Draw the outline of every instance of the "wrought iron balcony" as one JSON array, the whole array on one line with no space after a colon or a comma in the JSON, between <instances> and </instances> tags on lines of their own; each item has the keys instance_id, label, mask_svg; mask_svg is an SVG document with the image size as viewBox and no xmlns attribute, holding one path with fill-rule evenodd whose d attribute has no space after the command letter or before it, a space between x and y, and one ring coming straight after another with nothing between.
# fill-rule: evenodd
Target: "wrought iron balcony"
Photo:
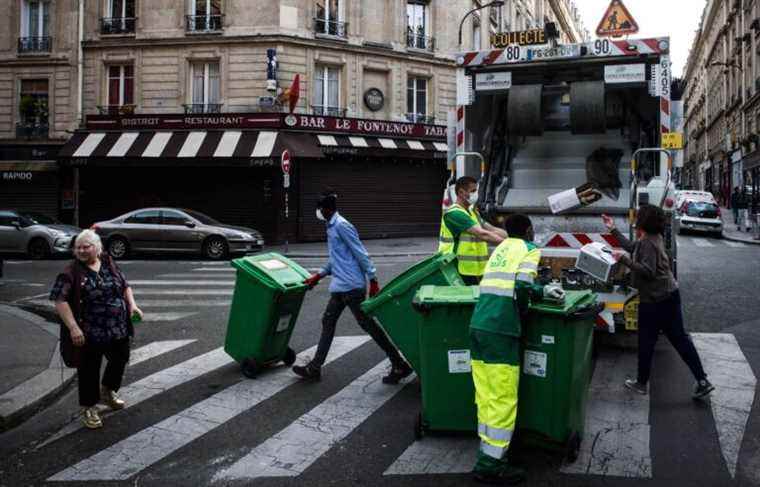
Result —
<instances>
[{"instance_id":1,"label":"wrought iron balcony","mask_svg":"<svg viewBox=\"0 0 760 487\"><path fill-rule=\"evenodd\" d=\"M435 124L435 117L427 116L423 114L407 113L406 115L406 119L411 122L415 123L426 124L431 124L429 125Z\"/></svg>"},{"instance_id":2,"label":"wrought iron balcony","mask_svg":"<svg viewBox=\"0 0 760 487\"><path fill-rule=\"evenodd\" d=\"M345 117L347 112L347 108L318 106L312 105L312 110L314 115L326 116L335 117Z\"/></svg>"},{"instance_id":3,"label":"wrought iron balcony","mask_svg":"<svg viewBox=\"0 0 760 487\"><path fill-rule=\"evenodd\" d=\"M347 38L347 31L348 23L346 22L327 20L320 18L314 18L314 29L316 34L327 35L343 38Z\"/></svg>"},{"instance_id":4,"label":"wrought iron balcony","mask_svg":"<svg viewBox=\"0 0 760 487\"><path fill-rule=\"evenodd\" d=\"M221 33L223 29L223 22L224 14L219 14L215 15L186 15L186 33Z\"/></svg>"},{"instance_id":5,"label":"wrought iron balcony","mask_svg":"<svg viewBox=\"0 0 760 487\"><path fill-rule=\"evenodd\" d=\"M135 108L135 104L130 104L128 105L107 105L97 106L100 115L109 115L113 116L122 115L130 115L134 114Z\"/></svg>"},{"instance_id":6,"label":"wrought iron balcony","mask_svg":"<svg viewBox=\"0 0 760 487\"><path fill-rule=\"evenodd\" d=\"M216 113L220 113L221 111L222 104L184 104L183 106L186 114L201 114Z\"/></svg>"},{"instance_id":7,"label":"wrought iron balcony","mask_svg":"<svg viewBox=\"0 0 760 487\"><path fill-rule=\"evenodd\" d=\"M135 34L136 20L138 20L134 17L118 17L114 18L101 18L101 35L127 34Z\"/></svg>"},{"instance_id":8,"label":"wrought iron balcony","mask_svg":"<svg viewBox=\"0 0 760 487\"><path fill-rule=\"evenodd\" d=\"M52 39L51 37L23 37L18 39L18 53L21 54L44 53L49 53L51 49Z\"/></svg>"},{"instance_id":9,"label":"wrought iron balcony","mask_svg":"<svg viewBox=\"0 0 760 487\"><path fill-rule=\"evenodd\" d=\"M49 128L47 124L39 123L32 123L22 122L16 124L16 138L37 139L44 139L48 138Z\"/></svg>"},{"instance_id":10,"label":"wrought iron balcony","mask_svg":"<svg viewBox=\"0 0 760 487\"><path fill-rule=\"evenodd\" d=\"M431 52L435 51L435 42L433 37L425 36L425 32L416 32L411 28L407 28L407 47L409 48L423 50Z\"/></svg>"}]
</instances>

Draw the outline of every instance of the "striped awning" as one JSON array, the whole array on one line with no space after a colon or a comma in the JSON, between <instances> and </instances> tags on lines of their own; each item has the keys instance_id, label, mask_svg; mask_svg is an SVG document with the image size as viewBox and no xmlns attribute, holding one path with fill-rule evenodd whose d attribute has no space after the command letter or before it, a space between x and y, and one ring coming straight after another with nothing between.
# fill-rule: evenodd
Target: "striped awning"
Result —
<instances>
[{"instance_id":1,"label":"striped awning","mask_svg":"<svg viewBox=\"0 0 760 487\"><path fill-rule=\"evenodd\" d=\"M436 142L405 139L399 139L376 137L352 136L322 135L316 135L319 147L336 147L362 149L396 150L438 152L447 152L447 144L440 142Z\"/></svg>"},{"instance_id":2,"label":"striped awning","mask_svg":"<svg viewBox=\"0 0 760 487\"><path fill-rule=\"evenodd\" d=\"M288 148L294 156L313 157L322 157L321 153L314 143L306 143L302 140L293 141L293 134L288 135L275 131L229 130L210 131L191 131L76 132L59 153L60 158L78 159L82 158L155 160L162 159L219 159L268 159L278 157L283 149Z\"/></svg>"}]
</instances>

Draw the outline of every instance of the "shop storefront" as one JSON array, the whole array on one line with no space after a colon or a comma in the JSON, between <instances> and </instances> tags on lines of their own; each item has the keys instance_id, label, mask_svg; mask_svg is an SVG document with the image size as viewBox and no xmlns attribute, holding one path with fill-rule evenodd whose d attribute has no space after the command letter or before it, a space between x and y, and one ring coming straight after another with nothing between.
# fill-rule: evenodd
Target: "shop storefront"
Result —
<instances>
[{"instance_id":1,"label":"shop storefront","mask_svg":"<svg viewBox=\"0 0 760 487\"><path fill-rule=\"evenodd\" d=\"M37 144L35 145L8 145L0 146L0 208L12 208L24 211L38 212L54 218L59 218L61 211L59 174L56 162L56 155L62 144Z\"/></svg>"},{"instance_id":2,"label":"shop storefront","mask_svg":"<svg viewBox=\"0 0 760 487\"><path fill-rule=\"evenodd\" d=\"M446 127L406 123L301 115L269 114L221 114L186 116L167 115L112 117L88 117L87 130L76 133L60 152L61 165L78 177L80 222L84 226L138 208L150 206L188 207L205 213L223 222L253 227L261 231L270 242L324 239L324 225L316 220L314 208L319 194L328 186L337 192L342 213L352 220L363 238L435 235L440 217L440 201L446 175ZM286 188L280 161L284 150L290 153L291 165Z\"/></svg>"}]
</instances>

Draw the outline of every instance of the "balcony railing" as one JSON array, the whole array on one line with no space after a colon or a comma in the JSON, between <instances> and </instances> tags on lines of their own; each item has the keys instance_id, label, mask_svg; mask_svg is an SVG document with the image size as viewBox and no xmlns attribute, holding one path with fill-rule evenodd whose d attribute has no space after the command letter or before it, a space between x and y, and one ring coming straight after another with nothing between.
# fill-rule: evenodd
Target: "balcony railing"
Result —
<instances>
[{"instance_id":1,"label":"balcony railing","mask_svg":"<svg viewBox=\"0 0 760 487\"><path fill-rule=\"evenodd\" d=\"M117 17L115 18L101 18L101 35L127 34L131 34L135 33L136 21L136 17Z\"/></svg>"},{"instance_id":2,"label":"balcony railing","mask_svg":"<svg viewBox=\"0 0 760 487\"><path fill-rule=\"evenodd\" d=\"M409 28L407 31L407 47L409 48L429 51L431 52L435 50L435 42L433 37L425 36L424 32L419 34L419 32L415 33L413 29Z\"/></svg>"},{"instance_id":3,"label":"balcony railing","mask_svg":"<svg viewBox=\"0 0 760 487\"><path fill-rule=\"evenodd\" d=\"M198 114L219 113L221 112L222 104L211 103L207 104L184 104L183 106L186 114Z\"/></svg>"},{"instance_id":4,"label":"balcony railing","mask_svg":"<svg viewBox=\"0 0 760 487\"><path fill-rule=\"evenodd\" d=\"M328 35L343 38L347 38L347 31L348 23L346 22L327 20L319 18L314 18L314 29L316 34Z\"/></svg>"},{"instance_id":5,"label":"balcony railing","mask_svg":"<svg viewBox=\"0 0 760 487\"><path fill-rule=\"evenodd\" d=\"M51 37L23 37L18 39L18 54L44 53L49 53L51 49L52 39Z\"/></svg>"},{"instance_id":6,"label":"balcony railing","mask_svg":"<svg viewBox=\"0 0 760 487\"><path fill-rule=\"evenodd\" d=\"M336 117L346 117L347 109L345 108L325 106L314 106L313 104L312 109L314 115Z\"/></svg>"},{"instance_id":7,"label":"balcony railing","mask_svg":"<svg viewBox=\"0 0 760 487\"><path fill-rule=\"evenodd\" d=\"M16 124L16 137L18 138L35 139L48 138L49 128L47 124L37 123L28 123L22 122Z\"/></svg>"},{"instance_id":8,"label":"balcony railing","mask_svg":"<svg viewBox=\"0 0 760 487\"><path fill-rule=\"evenodd\" d=\"M100 115L109 115L113 116L122 115L130 115L134 114L135 110L135 105L130 104L128 105L109 105L97 106Z\"/></svg>"},{"instance_id":9,"label":"balcony railing","mask_svg":"<svg viewBox=\"0 0 760 487\"><path fill-rule=\"evenodd\" d=\"M189 33L220 33L223 29L223 19L224 15L220 14L215 15L186 15L186 31Z\"/></svg>"},{"instance_id":10,"label":"balcony railing","mask_svg":"<svg viewBox=\"0 0 760 487\"><path fill-rule=\"evenodd\" d=\"M415 123L426 124L435 124L435 117L429 116L423 114L407 113L406 115L406 119L411 122Z\"/></svg>"}]
</instances>

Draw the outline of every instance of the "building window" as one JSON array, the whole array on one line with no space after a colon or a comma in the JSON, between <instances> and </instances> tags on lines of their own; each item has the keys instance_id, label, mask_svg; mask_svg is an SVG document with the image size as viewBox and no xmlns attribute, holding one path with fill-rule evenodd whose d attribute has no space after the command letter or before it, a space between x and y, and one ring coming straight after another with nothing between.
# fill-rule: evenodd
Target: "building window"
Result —
<instances>
[{"instance_id":1,"label":"building window","mask_svg":"<svg viewBox=\"0 0 760 487\"><path fill-rule=\"evenodd\" d=\"M345 38L347 35L347 23L342 21L342 6L340 0L317 0L316 5L315 30L316 34L323 34Z\"/></svg>"},{"instance_id":2,"label":"building window","mask_svg":"<svg viewBox=\"0 0 760 487\"><path fill-rule=\"evenodd\" d=\"M17 125L17 137L35 138L40 137L46 138L48 134L49 108L48 100L49 94L48 79L21 80L19 103L19 122Z\"/></svg>"},{"instance_id":3,"label":"building window","mask_svg":"<svg viewBox=\"0 0 760 487\"><path fill-rule=\"evenodd\" d=\"M192 103L185 106L186 112L191 113L217 113L221 110L220 81L220 71L218 62L194 62L191 64L192 78L191 87L192 99Z\"/></svg>"},{"instance_id":4,"label":"building window","mask_svg":"<svg viewBox=\"0 0 760 487\"><path fill-rule=\"evenodd\" d=\"M419 1L408 1L407 6L407 47L432 51L434 48L434 43L433 38L428 36L428 29L427 25L429 21L428 7L426 3Z\"/></svg>"},{"instance_id":5,"label":"building window","mask_svg":"<svg viewBox=\"0 0 760 487\"><path fill-rule=\"evenodd\" d=\"M409 77L407 83L407 120L419 123L433 123L432 117L427 117L428 87L428 79L419 77Z\"/></svg>"},{"instance_id":6,"label":"building window","mask_svg":"<svg viewBox=\"0 0 760 487\"><path fill-rule=\"evenodd\" d=\"M22 3L21 32L18 48L19 53L50 52L49 24L49 18L50 2L41 0L24 0Z\"/></svg>"},{"instance_id":7,"label":"building window","mask_svg":"<svg viewBox=\"0 0 760 487\"><path fill-rule=\"evenodd\" d=\"M105 112L109 114L125 114L132 113L134 108L134 67L131 65L114 65L108 67L108 102L107 106L101 108L101 112Z\"/></svg>"},{"instance_id":8,"label":"building window","mask_svg":"<svg viewBox=\"0 0 760 487\"><path fill-rule=\"evenodd\" d=\"M207 33L222 32L222 23L221 0L190 0L190 12L187 18L187 32Z\"/></svg>"},{"instance_id":9,"label":"building window","mask_svg":"<svg viewBox=\"0 0 760 487\"><path fill-rule=\"evenodd\" d=\"M315 70L315 81L313 111L316 115L339 116L345 116L345 110L340 108L340 69L335 67L323 66L317 66Z\"/></svg>"},{"instance_id":10,"label":"building window","mask_svg":"<svg viewBox=\"0 0 760 487\"><path fill-rule=\"evenodd\" d=\"M106 0L105 16L101 21L101 34L126 34L135 32L135 0Z\"/></svg>"}]
</instances>

